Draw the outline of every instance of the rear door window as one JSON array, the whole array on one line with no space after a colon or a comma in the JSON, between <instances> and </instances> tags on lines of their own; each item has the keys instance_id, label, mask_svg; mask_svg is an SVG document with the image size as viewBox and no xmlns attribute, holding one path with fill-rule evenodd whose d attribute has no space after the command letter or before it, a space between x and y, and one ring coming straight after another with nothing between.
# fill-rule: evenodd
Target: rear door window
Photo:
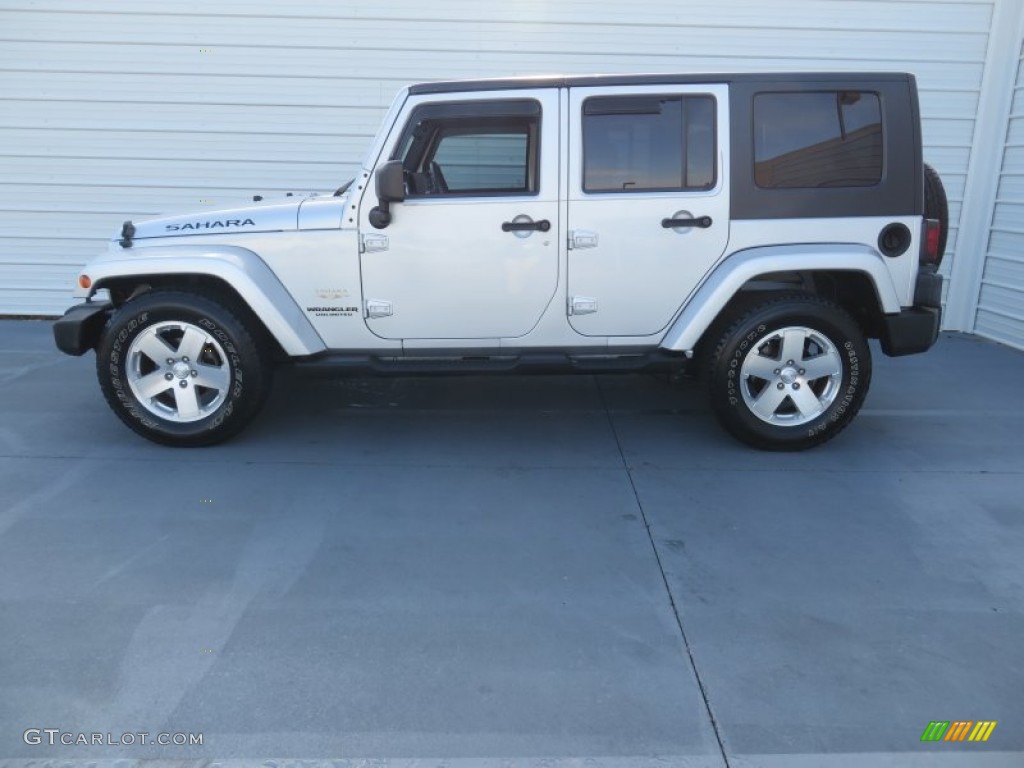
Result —
<instances>
[{"instance_id":1,"label":"rear door window","mask_svg":"<svg viewBox=\"0 0 1024 768\"><path fill-rule=\"evenodd\" d=\"M710 95L689 96L615 96L590 98L583 105L583 188L586 193L683 191L711 189L715 183L715 100Z\"/></svg>"}]
</instances>

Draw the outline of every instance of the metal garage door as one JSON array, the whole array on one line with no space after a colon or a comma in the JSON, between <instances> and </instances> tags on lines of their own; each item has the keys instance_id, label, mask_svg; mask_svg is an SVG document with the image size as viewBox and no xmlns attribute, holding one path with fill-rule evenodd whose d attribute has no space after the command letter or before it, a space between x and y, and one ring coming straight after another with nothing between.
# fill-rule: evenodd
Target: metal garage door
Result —
<instances>
[{"instance_id":1,"label":"metal garage door","mask_svg":"<svg viewBox=\"0 0 1024 768\"><path fill-rule=\"evenodd\" d=\"M1024 349L1024 55L1019 63L997 191L984 268L981 281L975 327L976 332L1005 343Z\"/></svg>"},{"instance_id":2,"label":"metal garage door","mask_svg":"<svg viewBox=\"0 0 1024 768\"><path fill-rule=\"evenodd\" d=\"M827 69L893 69L915 72L921 89L927 159L939 168L949 188L954 226L959 217L995 0L687 0L652 0L639 4L586 0L569 3L533 0L494 4L469 0L341 2L334 0L185 0L147 5L137 0L0 0L0 313L56 313L68 305L70 286L78 267L118 229L122 220L170 211L228 206L259 193L331 189L349 176L397 87L423 79L550 73Z\"/></svg>"}]
</instances>

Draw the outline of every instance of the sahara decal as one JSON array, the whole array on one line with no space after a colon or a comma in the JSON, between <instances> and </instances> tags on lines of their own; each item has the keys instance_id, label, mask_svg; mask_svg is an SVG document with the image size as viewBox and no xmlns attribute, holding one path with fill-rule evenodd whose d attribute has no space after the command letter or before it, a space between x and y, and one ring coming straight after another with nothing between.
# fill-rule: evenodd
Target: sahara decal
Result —
<instances>
[{"instance_id":1,"label":"sahara decal","mask_svg":"<svg viewBox=\"0 0 1024 768\"><path fill-rule=\"evenodd\" d=\"M342 298L349 298L350 294L346 289L338 288L321 288L314 291L316 297L325 300L336 300Z\"/></svg>"},{"instance_id":2,"label":"sahara decal","mask_svg":"<svg viewBox=\"0 0 1024 768\"><path fill-rule=\"evenodd\" d=\"M250 218L243 219L231 219L223 221L210 221L180 224L169 224L165 225L165 231L177 231L207 229L236 227L251 226L255 226L255 222Z\"/></svg>"}]
</instances>

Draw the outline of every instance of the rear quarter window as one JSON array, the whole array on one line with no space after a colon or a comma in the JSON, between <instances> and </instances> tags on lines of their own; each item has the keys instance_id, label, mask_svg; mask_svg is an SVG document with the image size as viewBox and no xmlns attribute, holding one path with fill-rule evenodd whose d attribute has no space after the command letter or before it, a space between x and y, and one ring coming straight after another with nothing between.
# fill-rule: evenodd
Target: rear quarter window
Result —
<instances>
[{"instance_id":1,"label":"rear quarter window","mask_svg":"<svg viewBox=\"0 0 1024 768\"><path fill-rule=\"evenodd\" d=\"M872 92L841 90L841 91L757 93L753 105L754 137L754 180L758 187L769 189L860 187L877 185L882 179L884 154L881 110L879 96Z\"/></svg>"}]
</instances>

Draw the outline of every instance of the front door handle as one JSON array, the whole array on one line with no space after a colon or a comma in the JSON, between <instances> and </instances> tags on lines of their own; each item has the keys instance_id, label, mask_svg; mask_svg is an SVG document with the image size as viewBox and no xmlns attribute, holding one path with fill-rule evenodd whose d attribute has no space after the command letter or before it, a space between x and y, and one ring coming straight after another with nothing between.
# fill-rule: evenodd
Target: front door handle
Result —
<instances>
[{"instance_id":1,"label":"front door handle","mask_svg":"<svg viewBox=\"0 0 1024 768\"><path fill-rule=\"evenodd\" d=\"M502 223L501 228L503 232L537 231L546 232L550 230L551 226L550 222L546 219L542 219L537 221L507 221Z\"/></svg>"},{"instance_id":2,"label":"front door handle","mask_svg":"<svg viewBox=\"0 0 1024 768\"><path fill-rule=\"evenodd\" d=\"M702 216L693 218L666 218L661 221L661 227L668 229L686 227L695 227L705 229L711 227L712 223L711 217L707 216Z\"/></svg>"}]
</instances>

